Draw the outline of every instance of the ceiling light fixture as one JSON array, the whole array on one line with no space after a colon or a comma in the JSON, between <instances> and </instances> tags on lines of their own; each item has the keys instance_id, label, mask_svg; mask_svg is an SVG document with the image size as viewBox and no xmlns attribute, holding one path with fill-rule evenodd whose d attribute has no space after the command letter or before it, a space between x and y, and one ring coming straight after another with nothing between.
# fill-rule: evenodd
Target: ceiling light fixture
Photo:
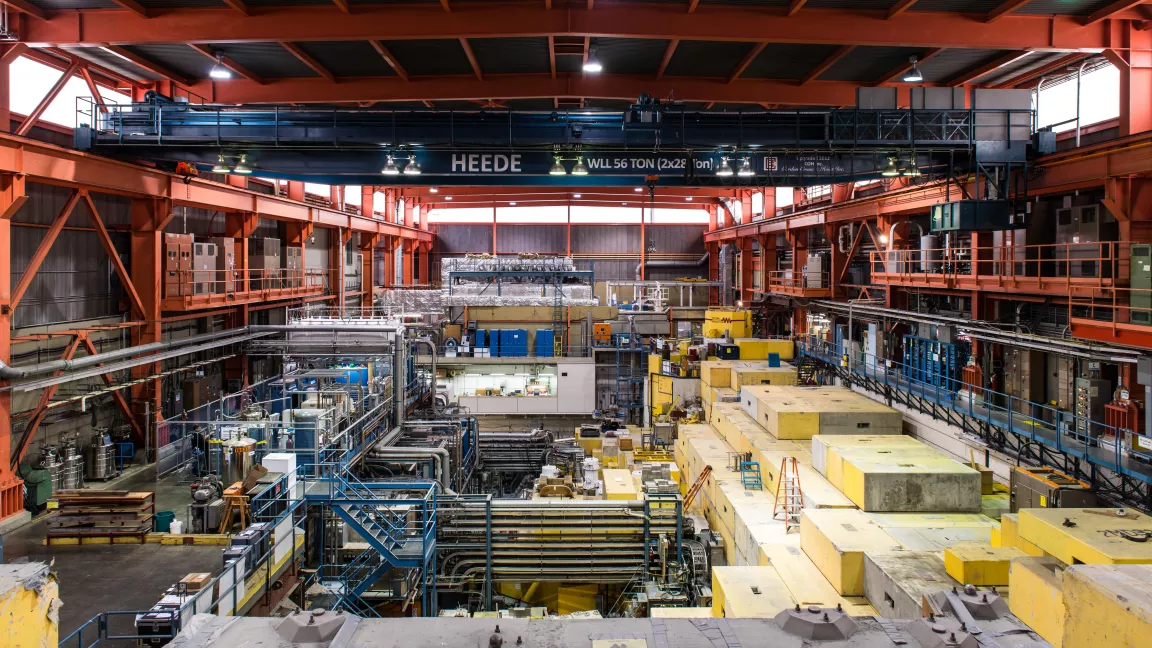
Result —
<instances>
[{"instance_id":1,"label":"ceiling light fixture","mask_svg":"<svg viewBox=\"0 0 1152 648\"><path fill-rule=\"evenodd\" d=\"M387 158L386 163L381 172L384 175L399 175L400 171L394 161L393 157L390 154Z\"/></svg>"},{"instance_id":2,"label":"ceiling light fixture","mask_svg":"<svg viewBox=\"0 0 1152 648\"><path fill-rule=\"evenodd\" d=\"M572 196L575 199L580 199L582 196L582 194L577 193Z\"/></svg>"},{"instance_id":3,"label":"ceiling light fixture","mask_svg":"<svg viewBox=\"0 0 1152 648\"><path fill-rule=\"evenodd\" d=\"M447 196L446 195L445 200L449 201L453 200L453 196Z\"/></svg>"},{"instance_id":4,"label":"ceiling light fixture","mask_svg":"<svg viewBox=\"0 0 1152 648\"><path fill-rule=\"evenodd\" d=\"M435 194L439 192L438 188L436 187L431 187L429 192Z\"/></svg>"},{"instance_id":5,"label":"ceiling light fixture","mask_svg":"<svg viewBox=\"0 0 1152 648\"><path fill-rule=\"evenodd\" d=\"M641 187L638 187L634 188L635 193L636 192L642 192L643 190L643 188Z\"/></svg>"},{"instance_id":6,"label":"ceiling light fixture","mask_svg":"<svg viewBox=\"0 0 1152 648\"><path fill-rule=\"evenodd\" d=\"M911 56L909 60L912 66L911 69L906 72L903 77L903 81L909 83L919 83L925 80L917 65L918 59L916 56Z\"/></svg>"},{"instance_id":7,"label":"ceiling light fixture","mask_svg":"<svg viewBox=\"0 0 1152 648\"><path fill-rule=\"evenodd\" d=\"M686 196L685 199L687 201L692 201L693 199L693 197L691 196Z\"/></svg>"},{"instance_id":8,"label":"ceiling light fixture","mask_svg":"<svg viewBox=\"0 0 1152 648\"><path fill-rule=\"evenodd\" d=\"M588 57L583 64L583 71L587 73L596 74L602 71L603 67L596 54L596 47L591 47L588 53Z\"/></svg>"},{"instance_id":9,"label":"ceiling light fixture","mask_svg":"<svg viewBox=\"0 0 1152 648\"><path fill-rule=\"evenodd\" d=\"M577 161L572 170L572 175L582 176L586 176L589 172L582 159L582 157L578 157Z\"/></svg>"},{"instance_id":10,"label":"ceiling light fixture","mask_svg":"<svg viewBox=\"0 0 1152 648\"><path fill-rule=\"evenodd\" d=\"M754 176L755 174L751 166L750 159L748 156L742 158L740 167L736 174L742 177L747 177Z\"/></svg>"},{"instance_id":11,"label":"ceiling light fixture","mask_svg":"<svg viewBox=\"0 0 1152 648\"><path fill-rule=\"evenodd\" d=\"M213 166L212 171L213 173L224 174L230 174L231 170L226 163L224 155L220 154L218 157L217 163Z\"/></svg>"},{"instance_id":12,"label":"ceiling light fixture","mask_svg":"<svg viewBox=\"0 0 1152 648\"><path fill-rule=\"evenodd\" d=\"M402 172L406 175L421 175L421 169L419 164L414 156L412 156Z\"/></svg>"},{"instance_id":13,"label":"ceiling light fixture","mask_svg":"<svg viewBox=\"0 0 1152 648\"><path fill-rule=\"evenodd\" d=\"M902 175L905 177L918 177L922 176L922 172L915 163L914 161L902 170Z\"/></svg>"},{"instance_id":14,"label":"ceiling light fixture","mask_svg":"<svg viewBox=\"0 0 1152 648\"><path fill-rule=\"evenodd\" d=\"M549 173L550 175L559 176L566 175L567 171L561 162L561 158L557 155L554 159L554 163L550 169Z\"/></svg>"},{"instance_id":15,"label":"ceiling light fixture","mask_svg":"<svg viewBox=\"0 0 1152 648\"><path fill-rule=\"evenodd\" d=\"M726 156L721 156L721 161L715 175L722 177L729 177L733 175L733 171Z\"/></svg>"},{"instance_id":16,"label":"ceiling light fixture","mask_svg":"<svg viewBox=\"0 0 1152 648\"><path fill-rule=\"evenodd\" d=\"M233 76L232 72L223 64L223 54L217 54L215 63L210 70L209 75L212 79L223 80L231 79Z\"/></svg>"},{"instance_id":17,"label":"ceiling light fixture","mask_svg":"<svg viewBox=\"0 0 1152 648\"><path fill-rule=\"evenodd\" d=\"M887 165L881 172L882 177L896 177L900 175L900 171L898 167L897 160L895 157L889 157Z\"/></svg>"},{"instance_id":18,"label":"ceiling light fixture","mask_svg":"<svg viewBox=\"0 0 1152 648\"><path fill-rule=\"evenodd\" d=\"M514 202L509 202L509 205L512 206L516 206L517 204L517 203L513 201Z\"/></svg>"},{"instance_id":19,"label":"ceiling light fixture","mask_svg":"<svg viewBox=\"0 0 1152 648\"><path fill-rule=\"evenodd\" d=\"M246 175L253 173L247 162L247 154L242 154L239 161L232 172L237 174Z\"/></svg>"}]
</instances>

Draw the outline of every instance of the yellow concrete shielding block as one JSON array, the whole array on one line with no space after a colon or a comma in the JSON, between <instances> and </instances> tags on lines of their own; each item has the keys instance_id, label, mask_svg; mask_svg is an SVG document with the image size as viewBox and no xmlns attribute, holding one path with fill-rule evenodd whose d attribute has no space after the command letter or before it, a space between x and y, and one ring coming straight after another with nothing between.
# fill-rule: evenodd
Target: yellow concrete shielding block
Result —
<instances>
[{"instance_id":1,"label":"yellow concrete shielding block","mask_svg":"<svg viewBox=\"0 0 1152 648\"><path fill-rule=\"evenodd\" d=\"M783 580L773 567L740 567L722 566L713 568L712 573L713 605L713 616L720 618L771 618L781 611L792 607L796 604Z\"/></svg>"},{"instance_id":2,"label":"yellow concrete shielding block","mask_svg":"<svg viewBox=\"0 0 1152 648\"><path fill-rule=\"evenodd\" d=\"M760 566L773 566L787 586L794 600L803 607L811 605L818 605L822 607L835 607L840 604L850 616L872 616L877 614L871 605L841 597L808 556L800 548L766 543L760 545Z\"/></svg>"},{"instance_id":3,"label":"yellow concrete shielding block","mask_svg":"<svg viewBox=\"0 0 1152 648\"><path fill-rule=\"evenodd\" d=\"M802 549L825 576L839 594L843 596L864 596L864 553L871 551L884 552L901 550L899 543L861 511L853 509L806 509L802 512L800 533Z\"/></svg>"},{"instance_id":4,"label":"yellow concrete shielding block","mask_svg":"<svg viewBox=\"0 0 1152 648\"><path fill-rule=\"evenodd\" d=\"M1152 563L1152 542L1135 542L1124 537L1125 533L1144 534L1152 529L1152 516L1126 509L1023 509L1019 510L1019 537L1068 564L1137 564Z\"/></svg>"},{"instance_id":5,"label":"yellow concrete shielding block","mask_svg":"<svg viewBox=\"0 0 1152 648\"><path fill-rule=\"evenodd\" d=\"M713 618L713 610L709 607L655 607L650 609L649 614L650 618Z\"/></svg>"},{"instance_id":6,"label":"yellow concrete shielding block","mask_svg":"<svg viewBox=\"0 0 1152 648\"><path fill-rule=\"evenodd\" d=\"M0 646L36 648L56 648L59 641L59 613L60 599L56 578L45 563L0 564L0 618L3 622L0 626Z\"/></svg>"},{"instance_id":7,"label":"yellow concrete shielding block","mask_svg":"<svg viewBox=\"0 0 1152 648\"><path fill-rule=\"evenodd\" d=\"M740 360L766 360L769 353L778 353L780 360L790 360L794 358L795 352L795 342L787 339L734 338L733 342L740 348Z\"/></svg>"},{"instance_id":8,"label":"yellow concrete shielding block","mask_svg":"<svg viewBox=\"0 0 1152 648\"><path fill-rule=\"evenodd\" d=\"M603 474L603 489L606 500L624 500L629 501L641 499L630 471L622 469L604 469Z\"/></svg>"},{"instance_id":9,"label":"yellow concrete shielding block","mask_svg":"<svg viewBox=\"0 0 1152 648\"><path fill-rule=\"evenodd\" d=\"M1019 513L1006 513L1001 516L1000 523L1000 544L997 546L1008 547L1016 547L1020 549L1030 556L1040 557L1045 555L1043 550L1031 543L1019 537L1018 529L1019 527Z\"/></svg>"},{"instance_id":10,"label":"yellow concrete shielding block","mask_svg":"<svg viewBox=\"0 0 1152 648\"><path fill-rule=\"evenodd\" d=\"M1071 647L1090 646L1133 648L1152 645L1152 565L1072 565L1064 572L1063 585L1066 611L1063 645Z\"/></svg>"},{"instance_id":11,"label":"yellow concrete shielding block","mask_svg":"<svg viewBox=\"0 0 1152 648\"><path fill-rule=\"evenodd\" d=\"M958 545L944 550L944 562L947 573L962 584L970 584L978 586L1007 586L1009 582L1009 567L1012 559L1027 556L1022 550L1014 547L1007 548L975 545Z\"/></svg>"},{"instance_id":12,"label":"yellow concrete shielding block","mask_svg":"<svg viewBox=\"0 0 1152 648\"><path fill-rule=\"evenodd\" d=\"M1066 612L1064 602L1062 575L1065 565L1055 558L1026 556L1011 561L1009 577L1009 608L1013 614L1056 648L1062 648Z\"/></svg>"}]
</instances>

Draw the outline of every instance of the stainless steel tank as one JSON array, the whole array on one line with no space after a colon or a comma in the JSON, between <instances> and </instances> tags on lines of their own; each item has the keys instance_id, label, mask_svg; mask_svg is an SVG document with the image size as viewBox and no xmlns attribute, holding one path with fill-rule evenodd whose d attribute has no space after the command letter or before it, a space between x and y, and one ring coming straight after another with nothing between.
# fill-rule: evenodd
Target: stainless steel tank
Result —
<instances>
[{"instance_id":1,"label":"stainless steel tank","mask_svg":"<svg viewBox=\"0 0 1152 648\"><path fill-rule=\"evenodd\" d=\"M42 447L38 463L40 468L49 472L53 492L57 492L63 488L62 481L62 463L59 458L56 445Z\"/></svg>"},{"instance_id":2,"label":"stainless steel tank","mask_svg":"<svg viewBox=\"0 0 1152 648\"><path fill-rule=\"evenodd\" d=\"M90 440L86 453L86 478L90 480L105 480L116 475L115 460L115 448L112 442L110 431L106 428L97 428Z\"/></svg>"},{"instance_id":3,"label":"stainless steel tank","mask_svg":"<svg viewBox=\"0 0 1152 648\"><path fill-rule=\"evenodd\" d=\"M223 482L227 487L246 478L254 463L254 453L257 441L251 438L241 436L237 436L221 442L222 454L222 464L221 469Z\"/></svg>"},{"instance_id":4,"label":"stainless steel tank","mask_svg":"<svg viewBox=\"0 0 1152 648\"><path fill-rule=\"evenodd\" d=\"M939 273L943 271L943 252L940 248L940 237L937 235L925 235L920 238L922 272L929 273Z\"/></svg>"},{"instance_id":5,"label":"stainless steel tank","mask_svg":"<svg viewBox=\"0 0 1152 648\"><path fill-rule=\"evenodd\" d=\"M68 490L81 488L83 484L83 457L79 447L74 439L69 439L62 444L60 453L62 462L61 475L62 488Z\"/></svg>"}]
</instances>

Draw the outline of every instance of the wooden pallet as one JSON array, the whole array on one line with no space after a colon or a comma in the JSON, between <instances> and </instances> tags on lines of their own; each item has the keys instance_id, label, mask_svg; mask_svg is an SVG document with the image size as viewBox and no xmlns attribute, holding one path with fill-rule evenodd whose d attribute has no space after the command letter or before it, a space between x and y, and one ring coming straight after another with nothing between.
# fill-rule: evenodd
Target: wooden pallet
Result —
<instances>
[{"instance_id":1,"label":"wooden pallet","mask_svg":"<svg viewBox=\"0 0 1152 648\"><path fill-rule=\"evenodd\" d=\"M151 492L68 490L56 492L49 501L49 509L56 512L48 521L48 544L94 544L143 543L146 535L152 531L155 508L155 495Z\"/></svg>"}]
</instances>

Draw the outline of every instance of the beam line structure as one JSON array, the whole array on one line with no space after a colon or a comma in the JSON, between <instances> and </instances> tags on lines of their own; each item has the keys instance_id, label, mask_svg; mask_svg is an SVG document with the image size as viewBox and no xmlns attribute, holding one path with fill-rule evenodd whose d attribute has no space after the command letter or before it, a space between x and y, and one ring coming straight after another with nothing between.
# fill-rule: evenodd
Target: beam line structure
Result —
<instances>
[{"instance_id":1,"label":"beam line structure","mask_svg":"<svg viewBox=\"0 0 1152 648\"><path fill-rule=\"evenodd\" d=\"M219 9L169 10L146 19L128 12L80 11L54 14L52 20L27 22L22 39L31 46L96 46L119 43L187 43L349 41L561 36L722 41L937 48L1028 49L1046 51L1100 51L1114 45L1105 29L1086 29L1075 16L1008 15L990 24L957 13L905 12L889 19L886 12L845 13L833 10L807 9L791 17L749 10L745 7L716 5L701 13L674 11L655 3L623 3L599 6L593 12L577 7L561 12L538 6L478 3L446 13L437 3L418 4L358 5L354 15L321 6L295 6L245 16L226 6Z\"/></svg>"}]
</instances>

